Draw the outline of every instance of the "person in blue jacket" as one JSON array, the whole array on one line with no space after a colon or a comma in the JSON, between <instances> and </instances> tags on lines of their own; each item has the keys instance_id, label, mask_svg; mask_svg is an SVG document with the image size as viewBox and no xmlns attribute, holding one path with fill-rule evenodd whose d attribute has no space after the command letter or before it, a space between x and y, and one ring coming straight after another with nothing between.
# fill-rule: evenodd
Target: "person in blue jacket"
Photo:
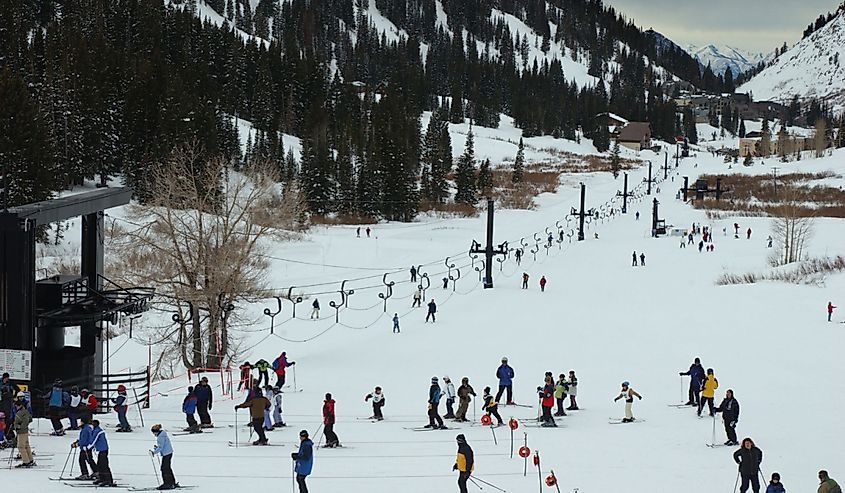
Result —
<instances>
[{"instance_id":1,"label":"person in blue jacket","mask_svg":"<svg viewBox=\"0 0 845 493\"><path fill-rule=\"evenodd\" d=\"M705 371L699 359L697 356L687 372L679 372L679 375L684 376L690 376L689 392L687 405L699 407L700 403L700 394L703 383L706 377Z\"/></svg>"},{"instance_id":2,"label":"person in blue jacket","mask_svg":"<svg viewBox=\"0 0 845 493\"><path fill-rule=\"evenodd\" d=\"M428 410L429 424L424 426L424 428L442 429L446 429L438 410L439 403L443 394L442 390L439 384L439 380L437 376L433 376L431 379L431 383L428 400Z\"/></svg>"},{"instance_id":3,"label":"person in blue jacket","mask_svg":"<svg viewBox=\"0 0 845 493\"><path fill-rule=\"evenodd\" d=\"M507 392L507 404L510 405L514 404L512 393L512 380L514 377L514 371L508 364L508 358L503 356L501 363L496 372L496 376L499 380L499 388L495 400L498 404L505 389Z\"/></svg>"},{"instance_id":4,"label":"person in blue jacket","mask_svg":"<svg viewBox=\"0 0 845 493\"><path fill-rule=\"evenodd\" d=\"M97 452L97 480L93 483L98 486L116 486L113 480L112 473L110 469L108 455L109 448L107 438L104 431L100 426L100 422L93 419L91 423L93 427L92 434L93 434L92 443L87 447L89 451L93 449Z\"/></svg>"},{"instance_id":5,"label":"person in blue jacket","mask_svg":"<svg viewBox=\"0 0 845 493\"><path fill-rule=\"evenodd\" d=\"M300 439L300 446L298 451L291 454L292 459L296 462L294 470L296 474L296 479L300 493L308 493L308 489L306 483L306 477L311 474L313 463L313 443L310 439L307 430L302 430L299 435Z\"/></svg>"},{"instance_id":6,"label":"person in blue jacket","mask_svg":"<svg viewBox=\"0 0 845 493\"><path fill-rule=\"evenodd\" d=\"M188 393L184 399L183 398L182 409L183 413L185 413L188 426L185 430L191 433L200 433L202 432L194 416L197 408L197 399L193 385L187 388Z\"/></svg>"},{"instance_id":7,"label":"person in blue jacket","mask_svg":"<svg viewBox=\"0 0 845 493\"><path fill-rule=\"evenodd\" d=\"M163 484L156 489L161 490L170 490L178 487L171 465L173 450L169 435L162 428L161 424L156 424L151 427L151 431L156 438L156 444L150 452L153 455L157 454L161 455L161 463L160 468L162 475Z\"/></svg>"},{"instance_id":8,"label":"person in blue jacket","mask_svg":"<svg viewBox=\"0 0 845 493\"><path fill-rule=\"evenodd\" d=\"M95 479L97 476L97 465L93 457L93 452L89 449L93 442L94 436L93 427L91 424L91 419L86 416L81 417L82 425L79 434L79 438L72 445L73 448L79 448L79 462L81 475L76 477L77 480L84 480ZM88 473L88 467L90 467L91 473Z\"/></svg>"},{"instance_id":9,"label":"person in blue jacket","mask_svg":"<svg viewBox=\"0 0 845 493\"><path fill-rule=\"evenodd\" d=\"M54 430L50 435L57 436L63 436L65 432L61 421L63 410L70 404L70 395L63 390L63 383L61 379L56 379L50 391L44 395L45 400L48 400L50 419Z\"/></svg>"},{"instance_id":10,"label":"person in blue jacket","mask_svg":"<svg viewBox=\"0 0 845 493\"><path fill-rule=\"evenodd\" d=\"M128 404L126 387L122 384L117 387L118 396L112 400L114 408L118 415L119 424L115 431L119 432L131 432L132 430L128 422L127 417Z\"/></svg>"}]
</instances>

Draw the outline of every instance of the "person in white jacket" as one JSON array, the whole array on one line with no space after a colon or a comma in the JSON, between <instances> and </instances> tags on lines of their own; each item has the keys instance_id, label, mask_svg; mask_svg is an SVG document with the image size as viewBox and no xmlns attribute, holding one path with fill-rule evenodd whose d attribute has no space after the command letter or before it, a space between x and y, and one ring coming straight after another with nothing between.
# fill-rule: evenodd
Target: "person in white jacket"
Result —
<instances>
[{"instance_id":1,"label":"person in white jacket","mask_svg":"<svg viewBox=\"0 0 845 493\"><path fill-rule=\"evenodd\" d=\"M273 393L272 402L274 406L273 415L273 428L277 428L286 426L283 420L282 411L283 394L279 387L273 387Z\"/></svg>"},{"instance_id":2,"label":"person in white jacket","mask_svg":"<svg viewBox=\"0 0 845 493\"><path fill-rule=\"evenodd\" d=\"M446 406L447 412L444 417L447 419L454 419L455 415L453 410L453 406L455 402L457 396L454 384L451 381L448 375L444 377L445 386Z\"/></svg>"}]
</instances>

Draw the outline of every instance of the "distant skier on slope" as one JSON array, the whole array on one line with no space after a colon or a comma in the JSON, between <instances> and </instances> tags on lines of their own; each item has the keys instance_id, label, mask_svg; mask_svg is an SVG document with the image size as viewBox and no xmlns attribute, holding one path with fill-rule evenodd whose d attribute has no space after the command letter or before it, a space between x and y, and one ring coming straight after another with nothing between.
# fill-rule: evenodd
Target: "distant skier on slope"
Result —
<instances>
[{"instance_id":1,"label":"distant skier on slope","mask_svg":"<svg viewBox=\"0 0 845 493\"><path fill-rule=\"evenodd\" d=\"M456 397L457 396L455 386L451 381L449 375L443 377L445 385L446 407L447 411L444 418L449 419L454 419L455 416L453 408Z\"/></svg>"},{"instance_id":2,"label":"distant skier on slope","mask_svg":"<svg viewBox=\"0 0 845 493\"><path fill-rule=\"evenodd\" d=\"M565 409L567 410L579 410L576 400L577 394L578 383L578 379L576 375L574 370L569 370L569 378L568 382L569 390L570 406Z\"/></svg>"},{"instance_id":3,"label":"distant skier on slope","mask_svg":"<svg viewBox=\"0 0 845 493\"><path fill-rule=\"evenodd\" d=\"M439 403L442 396L442 391L439 385L439 381L438 377L434 376L431 379L431 384L428 396L428 410L429 424L424 426L424 428L442 429L446 429L440 416L438 410Z\"/></svg>"},{"instance_id":4,"label":"distant skier on slope","mask_svg":"<svg viewBox=\"0 0 845 493\"><path fill-rule=\"evenodd\" d=\"M422 297L422 293L421 289L417 289L414 293L412 307L420 307L421 305Z\"/></svg>"},{"instance_id":5,"label":"distant skier on slope","mask_svg":"<svg viewBox=\"0 0 845 493\"><path fill-rule=\"evenodd\" d=\"M497 420L498 425L503 425L503 421L498 411L498 404L495 400L491 394L491 389L488 385L483 392L483 397L484 403L483 407L486 414L494 416Z\"/></svg>"},{"instance_id":6,"label":"distant skier on slope","mask_svg":"<svg viewBox=\"0 0 845 493\"><path fill-rule=\"evenodd\" d=\"M565 374L561 373L554 387L554 395L557 406L557 410L553 416L566 416L566 414L563 406L566 399L569 386Z\"/></svg>"},{"instance_id":7,"label":"distant skier on slope","mask_svg":"<svg viewBox=\"0 0 845 493\"><path fill-rule=\"evenodd\" d=\"M679 372L679 376L690 376L689 393L686 405L699 407L700 403L700 397L701 387L705 378L705 371L699 359L697 356L687 372Z\"/></svg>"},{"instance_id":8,"label":"distant skier on slope","mask_svg":"<svg viewBox=\"0 0 845 493\"><path fill-rule=\"evenodd\" d=\"M720 405L714 410L722 413L727 440L724 445L738 445L735 428L738 422L740 411L740 406L738 402L734 397L733 391L730 388L726 393L725 397Z\"/></svg>"},{"instance_id":9,"label":"distant skier on slope","mask_svg":"<svg viewBox=\"0 0 845 493\"><path fill-rule=\"evenodd\" d=\"M837 307L832 304L833 303L829 301L827 308L828 318L828 322L832 322L832 314L833 312Z\"/></svg>"},{"instance_id":10,"label":"distant skier on slope","mask_svg":"<svg viewBox=\"0 0 845 493\"><path fill-rule=\"evenodd\" d=\"M760 471L760 464L762 463L763 455L762 451L756 447L751 438L743 438L742 447L733 453L733 460L739 465L739 472L742 480L739 492L744 493L748 490L750 484L754 493L759 493L760 487L759 479Z\"/></svg>"},{"instance_id":11,"label":"distant skier on slope","mask_svg":"<svg viewBox=\"0 0 845 493\"><path fill-rule=\"evenodd\" d=\"M528 289L529 278L529 274L524 272L522 276L522 289Z\"/></svg>"},{"instance_id":12,"label":"distant skier on slope","mask_svg":"<svg viewBox=\"0 0 845 493\"><path fill-rule=\"evenodd\" d=\"M638 265L637 260L637 254L635 250L632 255L632 266L636 267Z\"/></svg>"},{"instance_id":13,"label":"distant skier on slope","mask_svg":"<svg viewBox=\"0 0 845 493\"><path fill-rule=\"evenodd\" d=\"M474 469L474 455L473 451L466 441L464 434L460 434L455 437L458 444L456 461L453 467L453 471L459 471L458 485L460 493L468 493L466 484L470 477Z\"/></svg>"},{"instance_id":14,"label":"distant skier on slope","mask_svg":"<svg viewBox=\"0 0 845 493\"><path fill-rule=\"evenodd\" d=\"M324 434L326 438L326 448L333 448L341 446L338 437L333 428L336 422L335 405L335 401L332 397L331 393L326 393L322 412L324 420Z\"/></svg>"},{"instance_id":15,"label":"distant skier on slope","mask_svg":"<svg viewBox=\"0 0 845 493\"><path fill-rule=\"evenodd\" d=\"M715 390L718 389L718 381L715 376L713 368L708 368L706 377L702 385L701 401L700 401L697 412L698 416L700 416L706 402L709 408L709 413L711 417L715 415L714 408L714 404Z\"/></svg>"},{"instance_id":16,"label":"distant skier on slope","mask_svg":"<svg viewBox=\"0 0 845 493\"><path fill-rule=\"evenodd\" d=\"M432 300L428 304L428 312L425 320L426 324L431 318L432 323L436 323L436 316L437 306L434 299L430 299Z\"/></svg>"},{"instance_id":17,"label":"distant skier on slope","mask_svg":"<svg viewBox=\"0 0 845 493\"><path fill-rule=\"evenodd\" d=\"M634 397L637 397L640 401L643 397L635 391L630 385L628 381L624 381L619 395L613 400L615 402L623 398L625 399L625 418L621 419L623 423L629 423L634 421L635 419L632 413L632 406Z\"/></svg>"},{"instance_id":18,"label":"distant skier on slope","mask_svg":"<svg viewBox=\"0 0 845 493\"><path fill-rule=\"evenodd\" d=\"M477 396L473 388L469 383L468 377L463 377L461 385L457 390L457 394L459 401L459 406L456 415L455 420L459 422L465 422L469 420L466 417L469 403L471 400L471 396Z\"/></svg>"},{"instance_id":19,"label":"distant skier on slope","mask_svg":"<svg viewBox=\"0 0 845 493\"><path fill-rule=\"evenodd\" d=\"M541 292L543 292L545 291L545 287L547 283L545 276L542 276L539 282Z\"/></svg>"},{"instance_id":20,"label":"distant skier on slope","mask_svg":"<svg viewBox=\"0 0 845 493\"><path fill-rule=\"evenodd\" d=\"M552 415L551 409L554 405L554 386L552 376L546 375L544 381L544 385L536 388L541 401L542 413L541 421L542 421L541 427L556 427L557 425Z\"/></svg>"},{"instance_id":21,"label":"distant skier on slope","mask_svg":"<svg viewBox=\"0 0 845 493\"><path fill-rule=\"evenodd\" d=\"M386 403L385 397L380 386L376 386L373 392L365 396L365 402L372 399L373 415L368 419L375 419L379 421L384 420L383 414L381 409Z\"/></svg>"},{"instance_id":22,"label":"distant skier on slope","mask_svg":"<svg viewBox=\"0 0 845 493\"><path fill-rule=\"evenodd\" d=\"M275 385L276 387L283 388L285 384L286 380L286 369L297 364L292 361L288 361L287 357L286 352L282 352L272 363L272 367L277 376L277 381Z\"/></svg>"}]
</instances>

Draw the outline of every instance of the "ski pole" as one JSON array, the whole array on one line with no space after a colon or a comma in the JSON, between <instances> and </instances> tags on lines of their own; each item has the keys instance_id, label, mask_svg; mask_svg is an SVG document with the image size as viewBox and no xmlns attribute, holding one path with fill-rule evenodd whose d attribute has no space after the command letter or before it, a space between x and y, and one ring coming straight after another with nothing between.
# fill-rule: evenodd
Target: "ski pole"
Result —
<instances>
[{"instance_id":1,"label":"ski pole","mask_svg":"<svg viewBox=\"0 0 845 493\"><path fill-rule=\"evenodd\" d=\"M495 428L493 424L491 423L490 427L494 440L494 445L498 445L497 439L495 433Z\"/></svg>"},{"instance_id":2,"label":"ski pole","mask_svg":"<svg viewBox=\"0 0 845 493\"><path fill-rule=\"evenodd\" d=\"M468 478L470 482L481 490L483 490L483 487L476 482L472 476L469 476Z\"/></svg>"},{"instance_id":3,"label":"ski pole","mask_svg":"<svg viewBox=\"0 0 845 493\"><path fill-rule=\"evenodd\" d=\"M735 493L736 491L737 485L739 484L740 472L739 470L738 470L734 488L733 487L732 493Z\"/></svg>"},{"instance_id":4,"label":"ski pole","mask_svg":"<svg viewBox=\"0 0 845 493\"><path fill-rule=\"evenodd\" d=\"M161 482L159 478L158 469L156 468L156 464L154 458L154 454L151 450L149 453L150 453L151 465L153 466L157 484L158 483L161 484Z\"/></svg>"},{"instance_id":5,"label":"ski pole","mask_svg":"<svg viewBox=\"0 0 845 493\"><path fill-rule=\"evenodd\" d=\"M238 418L237 407L235 410L235 422L234 420L235 425L234 427L235 437L234 444L235 442L235 447L238 448L238 436L239 432L238 425Z\"/></svg>"},{"instance_id":6,"label":"ski pole","mask_svg":"<svg viewBox=\"0 0 845 493\"><path fill-rule=\"evenodd\" d=\"M525 455L524 460L524 477L527 477L527 465L528 455ZM527 432L524 432L524 446L527 450Z\"/></svg>"},{"instance_id":7,"label":"ski pole","mask_svg":"<svg viewBox=\"0 0 845 493\"><path fill-rule=\"evenodd\" d=\"M558 493L560 493L560 488L555 474L553 470L550 470L551 477L554 479L554 484Z\"/></svg>"},{"instance_id":8,"label":"ski pole","mask_svg":"<svg viewBox=\"0 0 845 493\"><path fill-rule=\"evenodd\" d=\"M715 437L716 421L715 412L712 418L713 424L712 428L711 445L711 446L715 446Z\"/></svg>"},{"instance_id":9,"label":"ski pole","mask_svg":"<svg viewBox=\"0 0 845 493\"><path fill-rule=\"evenodd\" d=\"M476 420L476 402L474 398L473 400L473 422L477 421Z\"/></svg>"},{"instance_id":10,"label":"ski pole","mask_svg":"<svg viewBox=\"0 0 845 493\"><path fill-rule=\"evenodd\" d=\"M510 437L510 456L511 460L513 458L514 440L514 431L513 427L511 423L513 423L513 417L511 417L509 421Z\"/></svg>"},{"instance_id":11,"label":"ski pole","mask_svg":"<svg viewBox=\"0 0 845 493\"><path fill-rule=\"evenodd\" d=\"M507 491L503 489L480 478L476 476L470 476L470 478L478 481L485 485L486 485L499 491L505 492Z\"/></svg>"},{"instance_id":12,"label":"ski pole","mask_svg":"<svg viewBox=\"0 0 845 493\"><path fill-rule=\"evenodd\" d=\"M296 376L296 367L295 364L292 368L293 372L293 379L294 387L294 391L297 391Z\"/></svg>"},{"instance_id":13,"label":"ski pole","mask_svg":"<svg viewBox=\"0 0 845 493\"><path fill-rule=\"evenodd\" d=\"M682 403L685 402L684 399L684 387L683 374L682 376L681 374L680 379L682 394Z\"/></svg>"},{"instance_id":14,"label":"ski pole","mask_svg":"<svg viewBox=\"0 0 845 493\"><path fill-rule=\"evenodd\" d=\"M69 451L61 472L59 476L60 478L64 478L64 474L68 463L75 448L71 447Z\"/></svg>"},{"instance_id":15,"label":"ski pole","mask_svg":"<svg viewBox=\"0 0 845 493\"><path fill-rule=\"evenodd\" d=\"M14 457L14 453L16 449L16 447L11 447L11 450L10 455L8 460L9 462L9 469L11 470L13 466Z\"/></svg>"},{"instance_id":16,"label":"ski pole","mask_svg":"<svg viewBox=\"0 0 845 493\"><path fill-rule=\"evenodd\" d=\"M72 478L74 464L77 460L77 456L78 448L74 448L76 449L73 449L73 457L71 461L69 473L69 477L70 475Z\"/></svg>"},{"instance_id":17,"label":"ski pole","mask_svg":"<svg viewBox=\"0 0 845 493\"><path fill-rule=\"evenodd\" d=\"M540 493L544 493L542 491L543 482L540 462L539 451L535 451L534 459L536 464L538 468L538 474Z\"/></svg>"},{"instance_id":18,"label":"ski pole","mask_svg":"<svg viewBox=\"0 0 845 493\"><path fill-rule=\"evenodd\" d=\"M294 460L292 463L292 477L291 475L292 483L292 493L296 493L296 489L295 468L296 464Z\"/></svg>"},{"instance_id":19,"label":"ski pole","mask_svg":"<svg viewBox=\"0 0 845 493\"><path fill-rule=\"evenodd\" d=\"M137 396L137 393L135 388L133 386L132 390L135 398L136 404L138 410L142 428L143 427L145 426L140 402Z\"/></svg>"}]
</instances>

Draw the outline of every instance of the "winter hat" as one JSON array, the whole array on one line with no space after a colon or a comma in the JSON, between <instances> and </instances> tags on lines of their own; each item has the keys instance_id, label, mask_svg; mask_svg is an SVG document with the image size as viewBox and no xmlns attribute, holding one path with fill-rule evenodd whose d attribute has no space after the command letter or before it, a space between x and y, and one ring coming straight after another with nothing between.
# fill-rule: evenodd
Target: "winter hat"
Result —
<instances>
[{"instance_id":1,"label":"winter hat","mask_svg":"<svg viewBox=\"0 0 845 493\"><path fill-rule=\"evenodd\" d=\"M449 382L450 382L450 377L447 375L446 375L443 377L444 381Z\"/></svg>"},{"instance_id":2,"label":"winter hat","mask_svg":"<svg viewBox=\"0 0 845 493\"><path fill-rule=\"evenodd\" d=\"M462 379L462 383L468 383L469 381L468 377L463 377Z\"/></svg>"},{"instance_id":3,"label":"winter hat","mask_svg":"<svg viewBox=\"0 0 845 493\"><path fill-rule=\"evenodd\" d=\"M194 387L192 386L188 386L187 390L189 394L193 393L194 391Z\"/></svg>"},{"instance_id":4,"label":"winter hat","mask_svg":"<svg viewBox=\"0 0 845 493\"><path fill-rule=\"evenodd\" d=\"M331 400L332 398L332 397L331 393L326 393L325 395L325 399L327 400Z\"/></svg>"},{"instance_id":5,"label":"winter hat","mask_svg":"<svg viewBox=\"0 0 845 493\"><path fill-rule=\"evenodd\" d=\"M488 386L484 388L484 392L486 393L490 393L491 392L491 388Z\"/></svg>"},{"instance_id":6,"label":"winter hat","mask_svg":"<svg viewBox=\"0 0 845 493\"><path fill-rule=\"evenodd\" d=\"M700 364L700 358L698 357L696 357L694 361L694 363L699 364Z\"/></svg>"},{"instance_id":7,"label":"winter hat","mask_svg":"<svg viewBox=\"0 0 845 493\"><path fill-rule=\"evenodd\" d=\"M456 437L456 441L459 443L466 443L466 440L464 435L462 434L458 434Z\"/></svg>"},{"instance_id":8,"label":"winter hat","mask_svg":"<svg viewBox=\"0 0 845 493\"><path fill-rule=\"evenodd\" d=\"M623 387L627 387L631 384L627 381L623 381L622 384Z\"/></svg>"},{"instance_id":9,"label":"winter hat","mask_svg":"<svg viewBox=\"0 0 845 493\"><path fill-rule=\"evenodd\" d=\"M124 392L126 391L126 387L122 384L118 386L117 389L118 392ZM61 385L61 381L59 381L60 383Z\"/></svg>"},{"instance_id":10,"label":"winter hat","mask_svg":"<svg viewBox=\"0 0 845 493\"><path fill-rule=\"evenodd\" d=\"M771 478L772 480L776 480L780 481L780 477L779 473L775 472L773 474L772 472Z\"/></svg>"},{"instance_id":11,"label":"winter hat","mask_svg":"<svg viewBox=\"0 0 845 493\"><path fill-rule=\"evenodd\" d=\"M713 374L714 372L713 368L708 368L707 370L707 374Z\"/></svg>"},{"instance_id":12,"label":"winter hat","mask_svg":"<svg viewBox=\"0 0 845 493\"><path fill-rule=\"evenodd\" d=\"M504 363L507 363L508 362L508 358L506 357L502 357L501 361Z\"/></svg>"},{"instance_id":13,"label":"winter hat","mask_svg":"<svg viewBox=\"0 0 845 493\"><path fill-rule=\"evenodd\" d=\"M299 434L299 436L303 438L307 438L309 435L308 431L306 430L301 430Z\"/></svg>"},{"instance_id":14,"label":"winter hat","mask_svg":"<svg viewBox=\"0 0 845 493\"><path fill-rule=\"evenodd\" d=\"M433 376L431 379L431 383L438 383L439 380L437 376Z\"/></svg>"}]
</instances>

